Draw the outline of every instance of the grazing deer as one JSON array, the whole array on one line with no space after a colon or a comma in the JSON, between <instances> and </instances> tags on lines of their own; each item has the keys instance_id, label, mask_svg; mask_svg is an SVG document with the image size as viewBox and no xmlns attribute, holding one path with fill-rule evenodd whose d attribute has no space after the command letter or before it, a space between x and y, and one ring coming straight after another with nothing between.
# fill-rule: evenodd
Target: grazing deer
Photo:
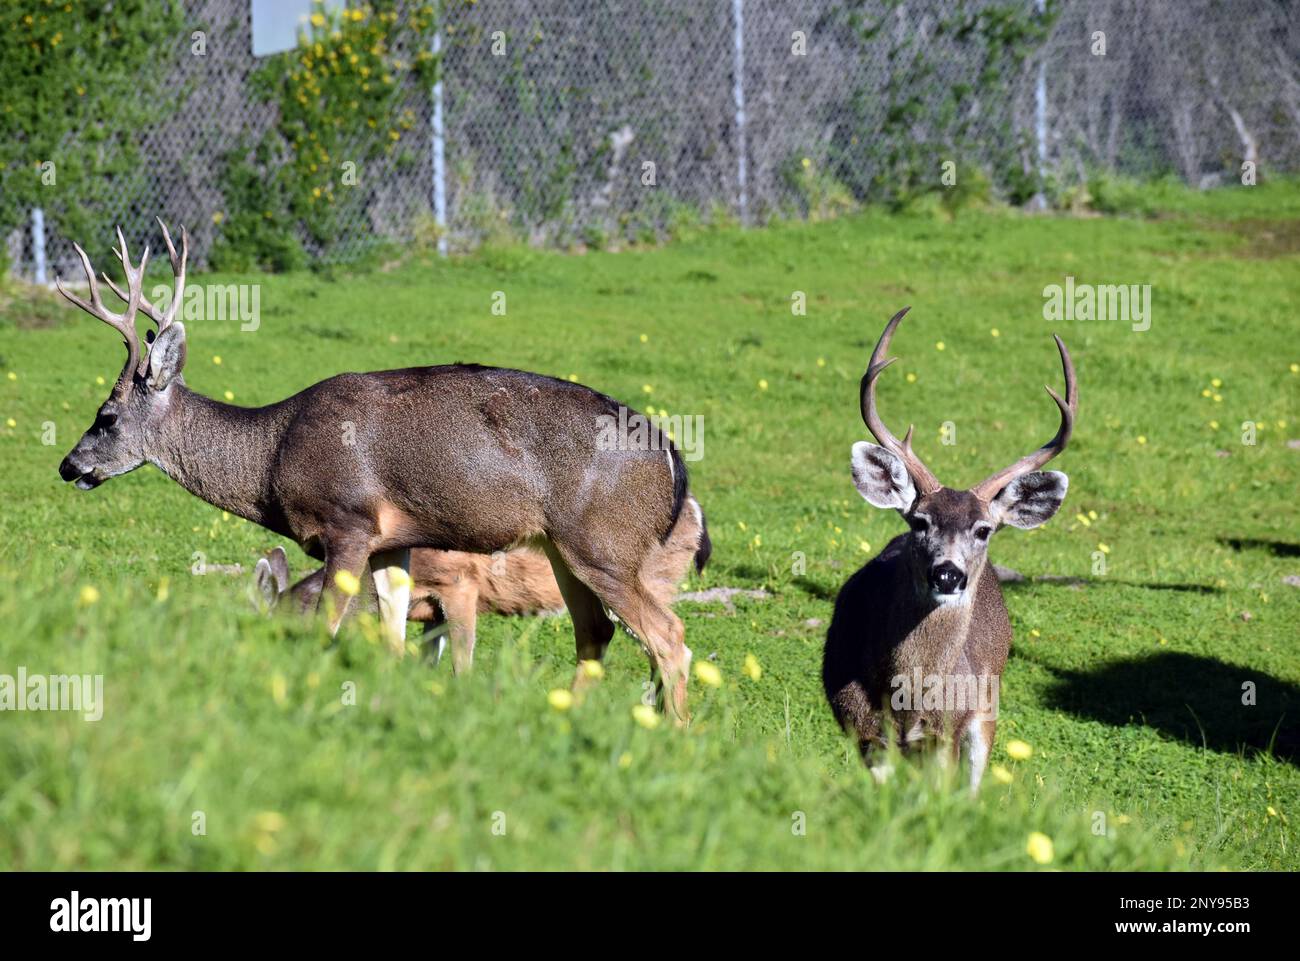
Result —
<instances>
[{"instance_id":1,"label":"grazing deer","mask_svg":"<svg viewBox=\"0 0 1300 961\"><path fill-rule=\"evenodd\" d=\"M471 666L476 636L477 613L493 612L511 615L532 615L563 612L565 606L548 559L542 552L525 547L488 555L417 548L412 550L410 574L412 580L408 620L425 624L425 637L438 636L437 656L440 661L448 633L451 639L453 671L460 674ZM325 581L322 567L290 587L287 557L283 548L278 546L257 562L255 569L256 584L268 607L276 607L287 593L292 609L302 613L314 610ZM379 613L377 600L369 586L361 593L372 613Z\"/></svg>"},{"instance_id":2,"label":"grazing deer","mask_svg":"<svg viewBox=\"0 0 1300 961\"><path fill-rule=\"evenodd\" d=\"M265 408L246 408L220 403L185 386L186 332L175 316L184 294L188 239L183 229L180 255L162 224L177 288L164 311L142 296L148 253L133 267L120 228L116 253L126 274L127 292L105 279L127 306L123 314L104 306L88 256L76 246L89 286L89 303L57 284L67 300L116 329L126 342L127 360L94 422L59 466L60 476L86 491L149 461L200 499L291 539L326 566L318 606L335 632L353 599L338 575L359 579L368 565L375 582L385 634L395 650L404 649L411 547L483 552L535 543L545 551L573 620L578 659L601 659L614 631L606 606L634 633L646 651L670 712L683 724L687 719L686 688L690 658L682 624L669 605L676 585L661 577L674 533L709 551L703 515L687 502L687 472L678 451L655 430L635 449L601 443L603 425L620 413L616 401L578 384L516 370L462 364L336 375ZM134 325L138 310L155 322L158 333L143 356Z\"/></svg>"},{"instance_id":3,"label":"grazing deer","mask_svg":"<svg viewBox=\"0 0 1300 961\"><path fill-rule=\"evenodd\" d=\"M419 548L412 550L410 573L412 581L408 619L425 624L425 637L437 636L439 661L450 636L453 671L458 675L471 667L476 638L477 614L489 612L519 616L562 612L565 605L546 554L527 547L487 555ZM282 547L277 547L256 562L255 583L268 608L274 608L287 592L293 609L303 613L314 609L325 579L322 567L291 586L287 557ZM694 559L701 565L700 544L689 537L688 524L675 529L666 545L664 578L678 584ZM378 613L377 599L369 589L362 592L372 613ZM699 508L693 497L688 496L688 505L693 511Z\"/></svg>"},{"instance_id":4,"label":"grazing deer","mask_svg":"<svg viewBox=\"0 0 1300 961\"><path fill-rule=\"evenodd\" d=\"M1074 368L1064 343L1055 337L1064 371L1066 400L1047 387L1061 413L1058 432L1046 445L965 492L944 487L911 449L911 426L900 444L876 412L875 387L879 374L893 361L884 359L895 330L909 308L904 308L885 326L860 387L863 421L881 446L859 441L852 448L852 474L859 492L873 507L898 510L910 528L847 581L839 594L825 645L822 682L838 723L857 737L865 758L871 747L894 743L904 750L932 737L949 738L954 759L966 741L972 792L978 788L995 734L997 686L1009 652L1012 634L997 576L987 558L989 537L1004 524L1024 529L1040 526L1057 512L1066 494L1069 479L1062 472L1038 470L1068 445L1078 402Z\"/></svg>"}]
</instances>

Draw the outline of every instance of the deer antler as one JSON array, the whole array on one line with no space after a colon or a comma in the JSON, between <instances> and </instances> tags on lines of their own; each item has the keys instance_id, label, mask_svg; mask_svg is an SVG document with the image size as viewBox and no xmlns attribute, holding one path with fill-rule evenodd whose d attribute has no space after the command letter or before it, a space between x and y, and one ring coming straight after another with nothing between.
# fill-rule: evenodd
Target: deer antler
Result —
<instances>
[{"instance_id":1,"label":"deer antler","mask_svg":"<svg viewBox=\"0 0 1300 961\"><path fill-rule=\"evenodd\" d=\"M872 354L868 369L861 382L860 399L863 419L867 427L883 447L900 458L921 494L930 494L943 486L910 447L914 428L910 425L902 442L885 426L876 411L875 386L879 374L893 362L894 358L883 360L895 330L911 307L905 307L892 317L884 330Z\"/></svg>"},{"instance_id":2,"label":"deer antler","mask_svg":"<svg viewBox=\"0 0 1300 961\"><path fill-rule=\"evenodd\" d=\"M135 326L135 319L142 302L142 290L145 271L149 256L149 249L146 244L139 267L132 267L122 231L119 226L116 231L119 245L114 251L122 264L128 282L128 293L124 294L105 275L104 279L127 304L127 310L123 315L107 310L102 301L92 265L85 251L77 243L73 245L81 261L89 287L90 303L75 295L63 286L61 278L56 278L56 288L68 301L117 330L124 339L128 354L127 361L118 379L119 384L129 381L138 369L140 354L138 335Z\"/></svg>"},{"instance_id":3,"label":"deer antler","mask_svg":"<svg viewBox=\"0 0 1300 961\"><path fill-rule=\"evenodd\" d=\"M179 305L184 296L186 269L188 253L188 235L184 226L181 227L182 246L179 256L174 246L166 224L160 218L156 218L162 230L175 280L174 291L166 311L161 311L141 294L140 301L140 308L156 325L157 333L161 334L175 319ZM123 300L127 300L127 294L124 294L110 278L104 277L111 289ZM141 372L148 362L143 356L139 361Z\"/></svg>"},{"instance_id":4,"label":"deer antler","mask_svg":"<svg viewBox=\"0 0 1300 961\"><path fill-rule=\"evenodd\" d=\"M1059 428L1055 436L1041 448L993 475L971 490L981 501L988 503L1017 477L1041 467L1064 450L1071 436L1078 405L1078 401L1075 372L1068 350L1059 336L1053 335L1061 357L1066 389L1065 401L1048 385L1046 389L1059 408L1061 417Z\"/></svg>"}]
</instances>

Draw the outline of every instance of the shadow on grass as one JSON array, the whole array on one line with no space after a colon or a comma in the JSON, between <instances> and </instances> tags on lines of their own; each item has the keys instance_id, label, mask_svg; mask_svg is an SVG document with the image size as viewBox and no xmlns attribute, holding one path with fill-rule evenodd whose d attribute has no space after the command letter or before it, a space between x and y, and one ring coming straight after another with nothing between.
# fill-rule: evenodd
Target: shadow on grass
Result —
<instances>
[{"instance_id":1,"label":"shadow on grass","mask_svg":"<svg viewBox=\"0 0 1300 961\"><path fill-rule=\"evenodd\" d=\"M1147 590L1205 594L1222 594L1222 589L1211 585L1188 583L1171 583L1141 582L1102 577L1092 578L1058 575L1040 575L1032 578L1022 576L1018 579L1001 579L1000 583L1004 591L1015 591L1038 586L1045 586L1072 589L1129 587ZM839 580L833 584L825 584L803 576L794 578L793 586L805 594L818 599L832 601L837 597L843 582ZM742 566L735 569L736 573L756 578L760 571Z\"/></svg>"},{"instance_id":2,"label":"shadow on grass","mask_svg":"<svg viewBox=\"0 0 1300 961\"><path fill-rule=\"evenodd\" d=\"M1083 717L1117 726L1142 724L1188 743L1227 753L1242 752L1248 756L1267 752L1292 764L1300 764L1300 728L1295 721L1300 712L1300 686L1249 668L1227 664L1216 659L1178 652L1168 652L1135 659L1109 662L1087 672L1048 668L1055 677L1045 696L1048 706ZM1243 704L1246 682L1253 684L1253 705Z\"/></svg>"},{"instance_id":3,"label":"shadow on grass","mask_svg":"<svg viewBox=\"0 0 1300 961\"><path fill-rule=\"evenodd\" d=\"M1249 550L1264 550L1278 557L1300 557L1300 545L1286 542L1251 538L1219 538L1219 543L1229 547L1238 552Z\"/></svg>"},{"instance_id":4,"label":"shadow on grass","mask_svg":"<svg viewBox=\"0 0 1300 961\"><path fill-rule=\"evenodd\" d=\"M730 571L736 576L752 582L756 586L769 578L769 571L765 568L747 563L729 564Z\"/></svg>"},{"instance_id":5,"label":"shadow on grass","mask_svg":"<svg viewBox=\"0 0 1300 961\"><path fill-rule=\"evenodd\" d=\"M1044 586L1060 587L1076 589L1088 588L1131 587L1147 590L1208 594L1222 593L1222 589L1211 585L1184 583L1163 583L1131 581L1104 577L1090 578L1046 575L1028 579L1003 581L1001 586L1006 590L1019 590L1031 587Z\"/></svg>"},{"instance_id":6,"label":"shadow on grass","mask_svg":"<svg viewBox=\"0 0 1300 961\"><path fill-rule=\"evenodd\" d=\"M827 601L834 601L837 597L842 586L842 582L833 585L825 584L802 576L794 578L793 585L805 594L814 598Z\"/></svg>"}]
</instances>

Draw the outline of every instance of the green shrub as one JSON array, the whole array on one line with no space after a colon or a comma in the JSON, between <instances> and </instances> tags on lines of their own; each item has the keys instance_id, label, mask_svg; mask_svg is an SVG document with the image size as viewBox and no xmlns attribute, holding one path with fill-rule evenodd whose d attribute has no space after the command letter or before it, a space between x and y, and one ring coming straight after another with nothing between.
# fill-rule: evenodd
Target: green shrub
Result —
<instances>
[{"instance_id":1,"label":"green shrub","mask_svg":"<svg viewBox=\"0 0 1300 961\"><path fill-rule=\"evenodd\" d=\"M277 124L253 155L238 150L227 157L224 173L227 207L215 253L223 265L258 265L270 269L292 269L306 261L298 238L304 236L326 252L339 238L342 210L365 203L365 195L357 189L366 162L391 155L400 164L398 149L406 135L417 126L412 110L398 110L407 79L423 87L433 83L438 62L428 50L435 20L431 5L410 9L399 22L397 0L375 0L362 6L331 10L316 0L315 7L294 50L270 57L250 78L252 92L276 108Z\"/></svg>"},{"instance_id":2,"label":"green shrub","mask_svg":"<svg viewBox=\"0 0 1300 961\"><path fill-rule=\"evenodd\" d=\"M43 207L50 229L70 236L89 236L107 228L111 215L148 190L135 145L138 128L173 109L179 98L160 94L170 57L183 33L180 4L172 0L63 0L59 4L7 3L0 7L0 179L0 237L26 222L30 208Z\"/></svg>"},{"instance_id":3,"label":"green shrub","mask_svg":"<svg viewBox=\"0 0 1300 961\"><path fill-rule=\"evenodd\" d=\"M831 219L852 211L857 205L851 190L828 170L805 156L788 160L782 167L782 175L787 184L798 196L805 216L812 221Z\"/></svg>"},{"instance_id":4,"label":"green shrub","mask_svg":"<svg viewBox=\"0 0 1300 961\"><path fill-rule=\"evenodd\" d=\"M219 271L242 272L257 270L279 272L301 269L307 265L307 256L297 236L296 223L287 212L288 204L282 180L265 176L267 147L261 145L253 154L255 159L250 161L242 148L227 155L223 177L223 193L229 212L217 212L219 232L209 256L210 266Z\"/></svg>"},{"instance_id":5,"label":"green shrub","mask_svg":"<svg viewBox=\"0 0 1300 961\"><path fill-rule=\"evenodd\" d=\"M956 182L950 187L942 187L939 193L942 207L953 217L965 210L987 208L993 201L993 185L991 180L981 168L973 164L958 164Z\"/></svg>"},{"instance_id":6,"label":"green shrub","mask_svg":"<svg viewBox=\"0 0 1300 961\"><path fill-rule=\"evenodd\" d=\"M1128 214L1147 216L1155 211L1155 201L1149 184L1114 173L1098 172L1090 177L1087 183L1087 190L1091 207L1099 212L1111 214Z\"/></svg>"}]
</instances>

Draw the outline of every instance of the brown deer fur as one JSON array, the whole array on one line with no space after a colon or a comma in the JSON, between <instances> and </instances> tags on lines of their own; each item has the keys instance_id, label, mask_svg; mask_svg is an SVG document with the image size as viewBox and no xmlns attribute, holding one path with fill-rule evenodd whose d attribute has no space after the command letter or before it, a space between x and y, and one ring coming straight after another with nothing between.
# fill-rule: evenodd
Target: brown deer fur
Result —
<instances>
[{"instance_id":1,"label":"brown deer fur","mask_svg":"<svg viewBox=\"0 0 1300 961\"><path fill-rule=\"evenodd\" d=\"M603 608L611 608L643 644L668 694L666 707L684 723L690 651L660 582L669 540L681 523L697 523L683 508L688 488L685 464L672 444L653 429L654 445L602 445L602 419L619 419L619 403L583 385L516 370L470 365L432 366L333 376L267 407L247 408L221 403L189 390L182 375L186 353L186 328L174 318L184 290L187 237L178 256L164 227L177 288L165 311L149 303L142 294L148 249L135 267L119 230L117 254L127 275L126 313L115 314L104 306L89 258L77 247L90 289L89 303L58 285L70 301L116 329L127 343L128 359L92 425L60 464L60 476L85 491L150 462L199 498L296 541L310 555L326 563L319 605L336 631L352 600L337 576L341 571L359 580L368 564L380 591L385 630L398 649L402 648L408 602L396 568L408 567L412 547L487 553L527 544L544 547L573 618L579 658L601 658L612 630ZM159 330L146 355L140 349L134 321L142 309Z\"/></svg>"},{"instance_id":2,"label":"brown deer fur","mask_svg":"<svg viewBox=\"0 0 1300 961\"><path fill-rule=\"evenodd\" d=\"M911 428L901 442L889 431L875 410L875 381L890 362L883 357L906 308L892 318L879 339L859 391L863 419L881 446L861 442L853 445L852 472L858 491L875 507L898 510L912 530L894 538L882 552L848 580L839 594L825 644L822 679L832 712L841 725L855 736L865 757L876 747L894 744L905 750L935 738L948 741L955 757L964 741L969 753L972 791L978 788L995 735L1000 680L1013 635L996 573L987 559L988 539L1002 525L1033 529L1048 520L1063 502L1069 482L1063 473L1037 470L1064 449L1071 435L1078 401L1073 365L1064 344L1057 338L1066 384L1065 400L1048 388L1062 416L1057 435L1043 447L967 491L944 488L911 448Z\"/></svg>"},{"instance_id":3,"label":"brown deer fur","mask_svg":"<svg viewBox=\"0 0 1300 961\"><path fill-rule=\"evenodd\" d=\"M409 620L426 624L426 635L445 624L452 648L453 670L459 674L472 665L477 614L491 612L508 615L531 615L564 610L565 604L548 558L543 552L528 547L489 555L422 549L412 550ZM649 588L670 603L700 548L699 508L693 497L687 497L686 516L675 528L663 552L656 555L657 566L646 573ZM272 603L288 590L294 609L304 612L313 609L325 580L323 567L288 588L288 565L282 548L277 548L258 564L259 578L267 578L261 589ZM378 602L369 583L362 593L371 612L378 612ZM600 613L609 627L593 626L608 644L614 626Z\"/></svg>"},{"instance_id":4,"label":"brown deer fur","mask_svg":"<svg viewBox=\"0 0 1300 961\"><path fill-rule=\"evenodd\" d=\"M426 625L426 636L445 626L451 642L454 671L459 674L470 666L475 642L477 614L491 612L509 615L533 615L564 611L564 601L545 553L533 549L523 548L487 555L424 549L412 550L410 574L412 581L408 619ZM287 587L287 568L281 547L272 552L271 571L282 567L284 575L276 574L275 594L290 593L294 609L303 612L313 610L324 582L324 568L320 568L291 587ZM363 582L363 601L372 613L379 613L373 582Z\"/></svg>"}]
</instances>

